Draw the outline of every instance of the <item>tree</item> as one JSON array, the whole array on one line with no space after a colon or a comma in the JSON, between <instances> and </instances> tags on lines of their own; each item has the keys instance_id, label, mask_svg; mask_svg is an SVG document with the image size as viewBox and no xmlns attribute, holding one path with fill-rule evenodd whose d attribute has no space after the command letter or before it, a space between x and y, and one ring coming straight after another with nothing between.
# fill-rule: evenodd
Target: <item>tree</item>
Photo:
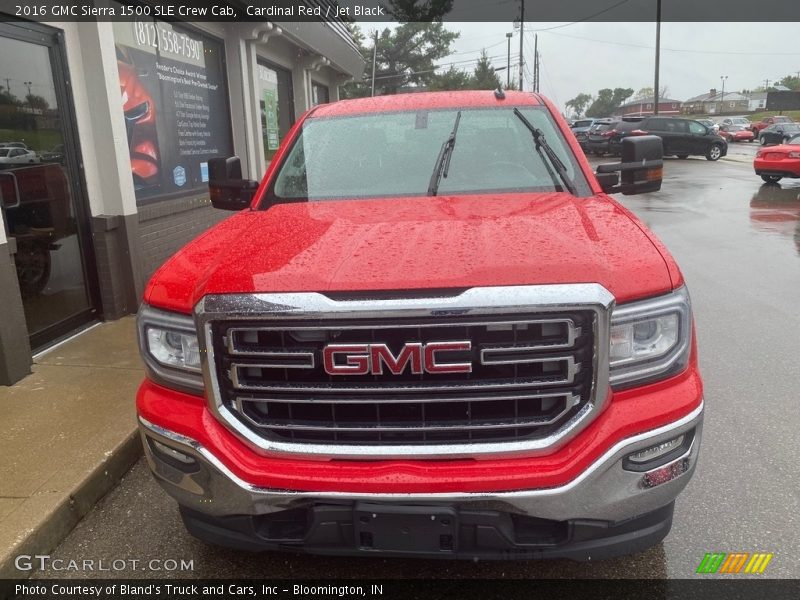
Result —
<instances>
[{"instance_id":1,"label":"tree","mask_svg":"<svg viewBox=\"0 0 800 600\"><path fill-rule=\"evenodd\" d=\"M781 79L778 83L794 91L800 91L800 77L792 75L788 75Z\"/></svg>"},{"instance_id":2,"label":"tree","mask_svg":"<svg viewBox=\"0 0 800 600\"><path fill-rule=\"evenodd\" d=\"M592 99L590 95L585 93L580 93L574 98L566 102L565 105L568 108L572 109L574 113L577 117L581 116L586 108L588 106Z\"/></svg>"},{"instance_id":3,"label":"tree","mask_svg":"<svg viewBox=\"0 0 800 600\"><path fill-rule=\"evenodd\" d=\"M401 87L411 84L416 85L429 85L435 78L435 62L451 54L451 43L459 37L459 33L449 31L439 22L409 22L401 25L393 31L385 29L381 32L377 42L376 94L396 94ZM368 60L368 68L371 76L371 60Z\"/></svg>"},{"instance_id":4,"label":"tree","mask_svg":"<svg viewBox=\"0 0 800 600\"><path fill-rule=\"evenodd\" d=\"M473 78L467 73L458 69L451 65L448 70L440 74L436 74L428 86L428 89L432 91L447 91L473 89Z\"/></svg>"},{"instance_id":5,"label":"tree","mask_svg":"<svg viewBox=\"0 0 800 600\"><path fill-rule=\"evenodd\" d=\"M598 95L586 112L586 116L591 117L607 117L626 100L634 94L633 89L629 88L617 88L613 89L605 88L598 91Z\"/></svg>"},{"instance_id":6,"label":"tree","mask_svg":"<svg viewBox=\"0 0 800 600\"><path fill-rule=\"evenodd\" d=\"M2 86L0 86L0 104L9 105L19 104L18 99L8 90L7 90Z\"/></svg>"},{"instance_id":7,"label":"tree","mask_svg":"<svg viewBox=\"0 0 800 600\"><path fill-rule=\"evenodd\" d=\"M389 0L386 7L389 14L397 21L401 23L416 22L440 22L445 14L451 11L454 0L427 0L423 2L419 2L419 0Z\"/></svg>"},{"instance_id":8,"label":"tree","mask_svg":"<svg viewBox=\"0 0 800 600\"><path fill-rule=\"evenodd\" d=\"M640 100L648 98L653 98L654 94L653 92L654 88L652 87L643 87L633 95L632 100ZM659 95L659 99L668 97L669 91L667 86L660 87Z\"/></svg>"},{"instance_id":9,"label":"tree","mask_svg":"<svg viewBox=\"0 0 800 600\"><path fill-rule=\"evenodd\" d=\"M359 26L354 23L347 22L345 25L351 33L354 42L365 61L365 70L362 81L350 81L340 87L339 94L341 99L356 98L370 96L371 90L372 45L369 49L364 45L365 37ZM372 38L374 46L374 34Z\"/></svg>"},{"instance_id":10,"label":"tree","mask_svg":"<svg viewBox=\"0 0 800 600\"><path fill-rule=\"evenodd\" d=\"M39 95L32 94L28 94L26 97L26 103L32 108L46 110L49 108L49 104L45 98Z\"/></svg>"},{"instance_id":11,"label":"tree","mask_svg":"<svg viewBox=\"0 0 800 600\"><path fill-rule=\"evenodd\" d=\"M493 90L501 88L501 82L491 63L485 50L482 50L480 58L477 63L473 73L472 82L473 89Z\"/></svg>"}]
</instances>

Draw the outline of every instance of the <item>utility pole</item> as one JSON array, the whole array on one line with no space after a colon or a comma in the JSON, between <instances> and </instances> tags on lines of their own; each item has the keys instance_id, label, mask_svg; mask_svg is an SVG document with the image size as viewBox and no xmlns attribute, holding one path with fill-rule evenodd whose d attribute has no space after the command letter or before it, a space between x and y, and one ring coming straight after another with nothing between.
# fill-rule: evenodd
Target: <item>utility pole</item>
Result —
<instances>
[{"instance_id":1,"label":"utility pole","mask_svg":"<svg viewBox=\"0 0 800 600\"><path fill-rule=\"evenodd\" d=\"M768 90L770 80L768 79L766 79L764 80L765 84L765 92L769 91Z\"/></svg>"},{"instance_id":2,"label":"utility pole","mask_svg":"<svg viewBox=\"0 0 800 600\"><path fill-rule=\"evenodd\" d=\"M514 33L506 33L508 50L507 63L507 88L509 88L511 79L510 62L511 44L511 40Z\"/></svg>"},{"instance_id":3,"label":"utility pole","mask_svg":"<svg viewBox=\"0 0 800 600\"><path fill-rule=\"evenodd\" d=\"M376 59L377 52L378 34L377 28L375 32L375 37L373 51L372 71L371 94L374 98L375 92L375 81Z\"/></svg>"},{"instance_id":4,"label":"utility pole","mask_svg":"<svg viewBox=\"0 0 800 600\"><path fill-rule=\"evenodd\" d=\"M659 115L659 80L660 58L660 39L661 17L661 0L657 0L656 31L655 60L654 92L654 115Z\"/></svg>"},{"instance_id":5,"label":"utility pole","mask_svg":"<svg viewBox=\"0 0 800 600\"><path fill-rule=\"evenodd\" d=\"M540 91L539 86L540 77L539 70L539 64L538 41L538 34L535 34L534 51L534 90L537 94Z\"/></svg>"},{"instance_id":6,"label":"utility pole","mask_svg":"<svg viewBox=\"0 0 800 600\"><path fill-rule=\"evenodd\" d=\"M722 84L721 89L720 110L720 114L722 114L724 110L724 100L725 86L725 82L729 76L725 75L727 76L720 76L720 77Z\"/></svg>"},{"instance_id":7,"label":"utility pole","mask_svg":"<svg viewBox=\"0 0 800 600\"><path fill-rule=\"evenodd\" d=\"M520 31L519 54L519 90L522 91L524 82L523 77L523 64L524 66L523 55L524 27L525 23L524 12L525 8L524 4L525 0L520 0L521 9L520 14Z\"/></svg>"}]
</instances>

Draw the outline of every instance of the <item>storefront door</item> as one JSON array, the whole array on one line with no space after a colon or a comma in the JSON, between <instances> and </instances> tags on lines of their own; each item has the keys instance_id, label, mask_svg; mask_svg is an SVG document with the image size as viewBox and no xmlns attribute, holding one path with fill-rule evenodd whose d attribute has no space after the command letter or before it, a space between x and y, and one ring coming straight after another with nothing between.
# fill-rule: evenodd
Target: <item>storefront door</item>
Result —
<instances>
[{"instance_id":1,"label":"storefront door","mask_svg":"<svg viewBox=\"0 0 800 600\"><path fill-rule=\"evenodd\" d=\"M99 304L86 201L79 169L81 158L75 130L61 34L51 29L32 24L20 25L0 23L0 203L9 240L16 248L14 259L32 348L39 348L96 317Z\"/></svg>"}]
</instances>

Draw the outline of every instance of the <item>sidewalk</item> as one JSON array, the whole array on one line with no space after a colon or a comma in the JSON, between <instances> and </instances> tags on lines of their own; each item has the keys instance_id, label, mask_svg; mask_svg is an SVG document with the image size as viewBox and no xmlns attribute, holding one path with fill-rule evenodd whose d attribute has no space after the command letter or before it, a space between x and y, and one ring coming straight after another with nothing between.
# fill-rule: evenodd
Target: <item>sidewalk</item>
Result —
<instances>
[{"instance_id":1,"label":"sidewalk","mask_svg":"<svg viewBox=\"0 0 800 600\"><path fill-rule=\"evenodd\" d=\"M33 373L14 386L0 388L0 563L0 578L19 578L27 575L14 567L14 558L21 554L48 554L104 494L110 490L142 453L136 426L134 397L143 372L137 350L134 317L127 317L118 321L100 324L38 358L33 366Z\"/></svg>"}]
</instances>

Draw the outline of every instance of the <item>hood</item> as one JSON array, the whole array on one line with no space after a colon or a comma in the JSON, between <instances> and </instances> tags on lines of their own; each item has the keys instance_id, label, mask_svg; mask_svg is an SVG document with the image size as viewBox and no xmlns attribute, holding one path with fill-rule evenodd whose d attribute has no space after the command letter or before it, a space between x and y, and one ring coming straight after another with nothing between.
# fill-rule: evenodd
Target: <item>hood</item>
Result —
<instances>
[{"instance_id":1,"label":"hood","mask_svg":"<svg viewBox=\"0 0 800 600\"><path fill-rule=\"evenodd\" d=\"M246 211L231 217L185 247L155 274L146 293L146 301L163 308L188 312L206 294L261 292L359 291L596 282L607 288L620 302L665 292L673 287L665 257L631 214L608 197L577 198L563 193L437 197L279 204L264 211Z\"/></svg>"}]
</instances>

